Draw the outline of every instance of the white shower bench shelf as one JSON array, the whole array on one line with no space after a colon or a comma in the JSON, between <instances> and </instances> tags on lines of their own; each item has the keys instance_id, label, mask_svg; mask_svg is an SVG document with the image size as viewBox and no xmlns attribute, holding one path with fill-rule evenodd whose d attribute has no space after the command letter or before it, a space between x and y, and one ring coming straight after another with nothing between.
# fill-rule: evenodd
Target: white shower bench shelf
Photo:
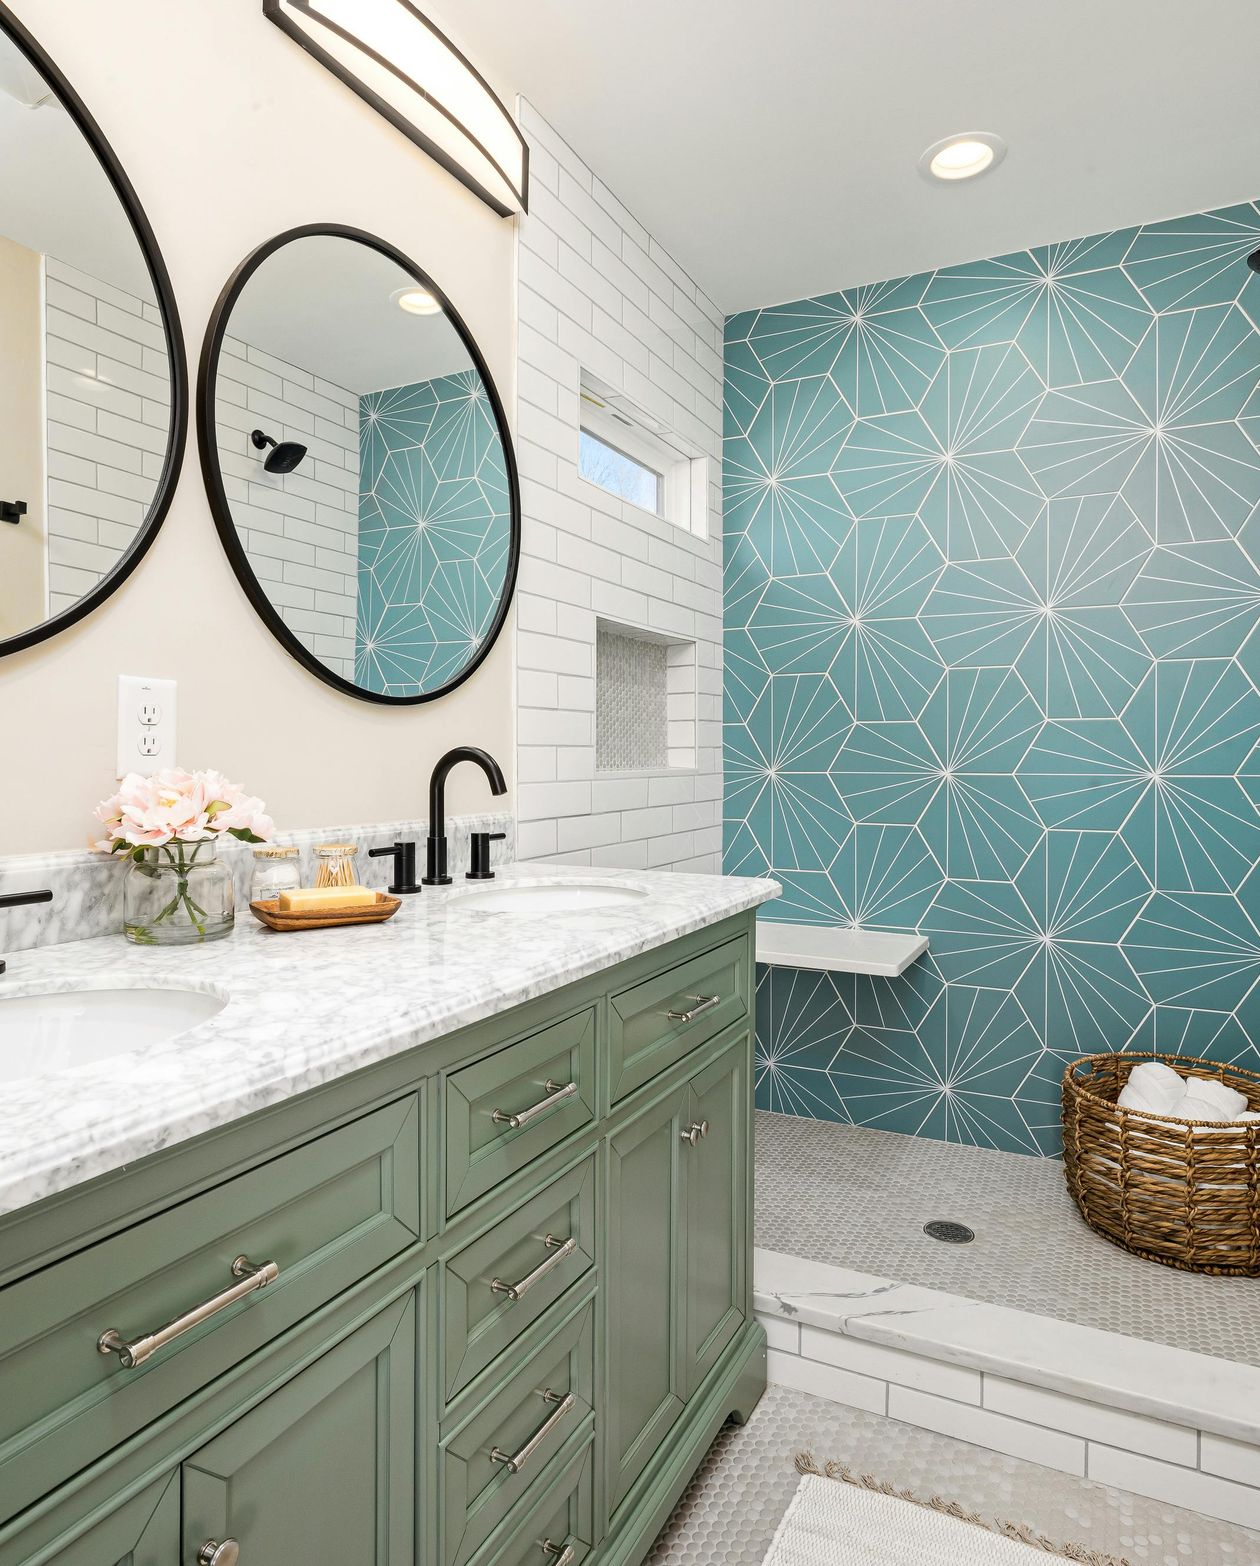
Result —
<instances>
[{"instance_id":1,"label":"white shower bench shelf","mask_svg":"<svg viewBox=\"0 0 1260 1566\"><path fill-rule=\"evenodd\" d=\"M756 961L761 965L887 976L899 976L928 949L928 939L915 933L873 931L851 928L758 921L756 928Z\"/></svg>"}]
</instances>

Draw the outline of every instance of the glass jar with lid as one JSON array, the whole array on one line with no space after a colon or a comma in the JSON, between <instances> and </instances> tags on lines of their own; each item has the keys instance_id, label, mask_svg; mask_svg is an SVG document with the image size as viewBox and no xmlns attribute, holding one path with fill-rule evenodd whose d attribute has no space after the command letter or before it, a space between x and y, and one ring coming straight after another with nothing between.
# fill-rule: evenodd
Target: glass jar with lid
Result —
<instances>
[{"instance_id":1,"label":"glass jar with lid","mask_svg":"<svg viewBox=\"0 0 1260 1566\"><path fill-rule=\"evenodd\" d=\"M296 890L301 884L300 851L294 846L264 844L254 848L250 897L251 901L268 901L277 898L282 891Z\"/></svg>"},{"instance_id":2,"label":"glass jar with lid","mask_svg":"<svg viewBox=\"0 0 1260 1566\"><path fill-rule=\"evenodd\" d=\"M315 884L317 888L349 886L358 884L355 860L357 853L357 844L317 844L314 850L317 869Z\"/></svg>"}]
</instances>

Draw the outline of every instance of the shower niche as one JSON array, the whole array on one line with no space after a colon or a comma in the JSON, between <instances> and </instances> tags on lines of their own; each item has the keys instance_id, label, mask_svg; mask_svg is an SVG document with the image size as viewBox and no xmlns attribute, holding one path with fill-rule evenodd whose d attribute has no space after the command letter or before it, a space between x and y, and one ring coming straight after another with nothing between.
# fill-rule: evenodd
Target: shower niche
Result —
<instances>
[{"instance_id":1,"label":"shower niche","mask_svg":"<svg viewBox=\"0 0 1260 1566\"><path fill-rule=\"evenodd\" d=\"M670 638L601 619L596 626L596 771L617 773L693 769L696 765L696 643Z\"/></svg>"}]
</instances>

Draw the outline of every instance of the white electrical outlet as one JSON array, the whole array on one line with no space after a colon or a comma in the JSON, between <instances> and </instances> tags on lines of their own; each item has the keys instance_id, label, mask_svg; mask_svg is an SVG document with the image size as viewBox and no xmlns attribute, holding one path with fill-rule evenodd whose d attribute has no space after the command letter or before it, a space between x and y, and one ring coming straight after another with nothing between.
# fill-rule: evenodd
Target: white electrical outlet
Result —
<instances>
[{"instance_id":1,"label":"white electrical outlet","mask_svg":"<svg viewBox=\"0 0 1260 1566\"><path fill-rule=\"evenodd\" d=\"M120 675L118 681L117 773L119 780L132 772L147 775L176 765L176 681Z\"/></svg>"}]
</instances>

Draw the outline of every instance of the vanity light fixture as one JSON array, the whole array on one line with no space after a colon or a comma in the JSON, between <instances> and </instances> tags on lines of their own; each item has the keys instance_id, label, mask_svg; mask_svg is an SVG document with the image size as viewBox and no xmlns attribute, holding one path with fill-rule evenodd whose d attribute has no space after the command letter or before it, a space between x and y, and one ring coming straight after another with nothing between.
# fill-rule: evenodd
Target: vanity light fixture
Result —
<instances>
[{"instance_id":1,"label":"vanity light fixture","mask_svg":"<svg viewBox=\"0 0 1260 1566\"><path fill-rule=\"evenodd\" d=\"M528 146L506 107L468 60L409 0L263 0L264 13L322 64L503 217L528 210Z\"/></svg>"},{"instance_id":2,"label":"vanity light fixture","mask_svg":"<svg viewBox=\"0 0 1260 1566\"><path fill-rule=\"evenodd\" d=\"M400 289L391 294L391 301L406 313L419 316L430 316L442 313L443 306L428 290L414 286Z\"/></svg>"},{"instance_id":3,"label":"vanity light fixture","mask_svg":"<svg viewBox=\"0 0 1260 1566\"><path fill-rule=\"evenodd\" d=\"M969 132L944 138L928 147L919 159L919 170L925 177L950 182L970 179L994 169L1005 157L1006 145L1001 137L987 132Z\"/></svg>"}]
</instances>

